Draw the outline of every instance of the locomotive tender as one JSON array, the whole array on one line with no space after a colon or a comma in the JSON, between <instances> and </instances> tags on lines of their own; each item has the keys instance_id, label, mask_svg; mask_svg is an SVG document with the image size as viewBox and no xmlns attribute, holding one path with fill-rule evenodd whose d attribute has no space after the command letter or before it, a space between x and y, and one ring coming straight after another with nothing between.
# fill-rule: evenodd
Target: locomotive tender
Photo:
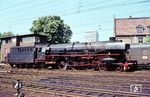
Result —
<instances>
[{"instance_id":1,"label":"locomotive tender","mask_svg":"<svg viewBox=\"0 0 150 97\"><path fill-rule=\"evenodd\" d=\"M14 47L11 48L10 52L7 57L8 57L8 63L12 66L28 68L35 67L49 67L53 68L70 69L68 68L75 69L88 69L107 70L111 70L124 71L133 67L134 67L134 63L133 63L130 61L129 63L126 55L128 52L130 45L122 42L112 42L108 41L110 42L97 42L81 43L77 43L59 44L55 44L51 45L45 44L36 45L35 47L29 46L31 47L22 47L18 46Z\"/></svg>"},{"instance_id":2,"label":"locomotive tender","mask_svg":"<svg viewBox=\"0 0 150 97\"><path fill-rule=\"evenodd\" d=\"M128 60L130 61L131 60L135 62L137 63L135 64L139 65L137 67L139 68L136 68L141 70L144 69L148 70L149 69L150 71L150 43L143 43L141 44L131 44L130 47L130 52L128 56Z\"/></svg>"}]
</instances>

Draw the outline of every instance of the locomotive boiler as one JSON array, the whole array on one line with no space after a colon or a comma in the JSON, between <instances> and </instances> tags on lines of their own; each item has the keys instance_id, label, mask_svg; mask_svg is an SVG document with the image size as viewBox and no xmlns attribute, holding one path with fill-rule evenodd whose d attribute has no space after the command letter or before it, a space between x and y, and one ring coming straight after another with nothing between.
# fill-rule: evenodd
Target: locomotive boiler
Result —
<instances>
[{"instance_id":1,"label":"locomotive boiler","mask_svg":"<svg viewBox=\"0 0 150 97\"><path fill-rule=\"evenodd\" d=\"M122 42L92 42L88 43L83 43L57 44L51 45L47 48L45 57L46 59L45 64L57 64L58 67L62 69L72 68L75 69L88 69L107 70L115 70L119 71L126 70L130 67L129 66L126 56L126 54L129 48L129 44L126 44Z\"/></svg>"}]
</instances>

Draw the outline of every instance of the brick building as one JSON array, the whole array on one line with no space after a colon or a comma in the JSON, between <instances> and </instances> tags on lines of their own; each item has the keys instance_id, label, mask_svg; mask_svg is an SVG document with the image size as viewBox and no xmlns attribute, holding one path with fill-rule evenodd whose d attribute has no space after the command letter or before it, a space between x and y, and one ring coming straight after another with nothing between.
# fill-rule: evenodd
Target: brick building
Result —
<instances>
[{"instance_id":1,"label":"brick building","mask_svg":"<svg viewBox=\"0 0 150 97\"><path fill-rule=\"evenodd\" d=\"M131 18L116 18L114 21L114 25L115 23L114 29L115 35L117 39L122 40L127 43L144 43L144 38L145 36L149 36L150 34L150 17L146 17L136 18L129 17Z\"/></svg>"},{"instance_id":2,"label":"brick building","mask_svg":"<svg viewBox=\"0 0 150 97\"><path fill-rule=\"evenodd\" d=\"M7 55L10 51L10 48L14 46L35 46L37 44L42 43L46 43L47 41L47 37L43 35L33 34L28 34L24 35L21 35L8 37L0 38L1 43L0 45L1 49L0 50L1 54L1 58L0 60L1 62L5 62L7 59Z\"/></svg>"}]
</instances>

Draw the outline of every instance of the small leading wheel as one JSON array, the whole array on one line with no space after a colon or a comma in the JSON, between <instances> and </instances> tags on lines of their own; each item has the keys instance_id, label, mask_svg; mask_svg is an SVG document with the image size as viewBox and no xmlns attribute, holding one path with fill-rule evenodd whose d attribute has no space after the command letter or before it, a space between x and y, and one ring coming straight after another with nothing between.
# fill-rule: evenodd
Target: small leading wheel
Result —
<instances>
[{"instance_id":1,"label":"small leading wheel","mask_svg":"<svg viewBox=\"0 0 150 97\"><path fill-rule=\"evenodd\" d=\"M59 69L66 70L68 65L68 63L63 61L61 61L58 65Z\"/></svg>"},{"instance_id":2,"label":"small leading wheel","mask_svg":"<svg viewBox=\"0 0 150 97\"><path fill-rule=\"evenodd\" d=\"M120 72L123 71L123 67L119 65L118 67L117 65L116 71Z\"/></svg>"}]
</instances>

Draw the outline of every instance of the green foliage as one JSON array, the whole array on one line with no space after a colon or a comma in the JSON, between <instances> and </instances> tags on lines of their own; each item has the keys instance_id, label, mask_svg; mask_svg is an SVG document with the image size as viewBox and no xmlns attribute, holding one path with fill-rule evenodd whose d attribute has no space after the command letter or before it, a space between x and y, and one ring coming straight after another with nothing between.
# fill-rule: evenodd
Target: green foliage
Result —
<instances>
[{"instance_id":1,"label":"green foliage","mask_svg":"<svg viewBox=\"0 0 150 97\"><path fill-rule=\"evenodd\" d=\"M144 36L144 42L150 42L150 36L146 36L145 38Z\"/></svg>"},{"instance_id":2,"label":"green foliage","mask_svg":"<svg viewBox=\"0 0 150 97\"><path fill-rule=\"evenodd\" d=\"M0 37L2 38L5 37L14 36L14 34L13 33L9 31L9 32L0 33Z\"/></svg>"},{"instance_id":3,"label":"green foliage","mask_svg":"<svg viewBox=\"0 0 150 97\"><path fill-rule=\"evenodd\" d=\"M0 38L4 36L3 35L0 31Z\"/></svg>"},{"instance_id":4,"label":"green foliage","mask_svg":"<svg viewBox=\"0 0 150 97\"><path fill-rule=\"evenodd\" d=\"M66 43L70 42L70 39L72 35L72 31L71 31L69 26L66 24L64 24L64 21L58 16L44 16L46 17L41 17L36 20L33 21L33 24L30 30L32 33L36 34L47 35L48 37L49 42L52 44L62 43Z\"/></svg>"}]
</instances>

